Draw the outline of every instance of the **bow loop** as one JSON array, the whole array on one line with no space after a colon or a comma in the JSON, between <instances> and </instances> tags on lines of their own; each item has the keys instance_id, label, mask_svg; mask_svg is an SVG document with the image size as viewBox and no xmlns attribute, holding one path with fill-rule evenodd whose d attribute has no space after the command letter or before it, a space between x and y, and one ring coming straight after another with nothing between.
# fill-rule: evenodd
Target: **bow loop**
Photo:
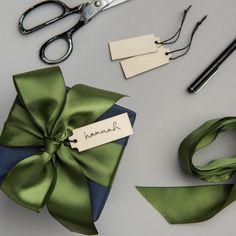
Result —
<instances>
[{"instance_id":1,"label":"bow loop","mask_svg":"<svg viewBox=\"0 0 236 236\"><path fill-rule=\"evenodd\" d=\"M44 134L46 136L50 134L63 108L66 95L66 90L64 80L62 76L61 71L58 67L54 67L40 70L17 75L14 76L14 82L19 98L25 109L30 114L31 118L34 122L41 130Z\"/></svg>"}]
</instances>

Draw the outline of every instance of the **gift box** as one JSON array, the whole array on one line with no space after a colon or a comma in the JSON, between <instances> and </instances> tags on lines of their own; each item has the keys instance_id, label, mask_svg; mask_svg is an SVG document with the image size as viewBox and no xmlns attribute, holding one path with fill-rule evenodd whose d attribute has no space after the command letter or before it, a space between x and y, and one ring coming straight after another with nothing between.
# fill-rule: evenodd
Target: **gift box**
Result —
<instances>
[{"instance_id":1,"label":"gift box","mask_svg":"<svg viewBox=\"0 0 236 236\"><path fill-rule=\"evenodd\" d=\"M90 235L98 233L93 223L99 218L109 194L116 171L126 145L128 141L128 137L80 153L69 146L69 139L74 129L124 113L128 113L129 118L133 126L136 116L135 112L115 104L123 95L82 85L77 85L70 89L65 87L64 80L58 66L14 76L14 82L18 95L3 129L0 139L0 180L2 190L12 199L19 204L34 211L40 212L45 205L53 217L70 230L76 232Z\"/></svg>"}]
</instances>

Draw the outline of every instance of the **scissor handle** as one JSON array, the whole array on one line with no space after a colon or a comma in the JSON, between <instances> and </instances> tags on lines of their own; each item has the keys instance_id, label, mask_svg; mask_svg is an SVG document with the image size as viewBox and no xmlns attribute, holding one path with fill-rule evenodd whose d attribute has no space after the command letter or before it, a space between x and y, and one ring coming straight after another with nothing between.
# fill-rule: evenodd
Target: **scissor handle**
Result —
<instances>
[{"instance_id":1,"label":"scissor handle","mask_svg":"<svg viewBox=\"0 0 236 236\"><path fill-rule=\"evenodd\" d=\"M29 34L41 29L57 21L58 21L67 16L74 13L74 9L69 7L64 3L58 0L48 0L37 4L26 11L21 17L19 21L19 28L22 34ZM31 28L27 29L24 26L24 21L27 15L31 13L38 8L44 5L50 5L48 4L53 4L59 6L62 10L62 14L57 17L56 17L41 24Z\"/></svg>"},{"instance_id":2,"label":"scissor handle","mask_svg":"<svg viewBox=\"0 0 236 236\"><path fill-rule=\"evenodd\" d=\"M51 65L56 64L58 64L66 60L71 54L73 50L73 47L72 34L68 32L65 32L65 33L58 35L50 39L42 45L42 46L39 53L40 59L44 62ZM65 55L61 57L58 59L49 59L46 55L46 51L47 47L56 41L58 40L64 40L67 44L67 49Z\"/></svg>"},{"instance_id":3,"label":"scissor handle","mask_svg":"<svg viewBox=\"0 0 236 236\"><path fill-rule=\"evenodd\" d=\"M54 37L50 39L42 45L39 55L42 61L46 63L51 65L56 64L58 64L66 60L71 54L73 50L73 43L72 38L74 33L84 25L86 23L83 21L79 21L76 25L67 31ZM64 40L67 44L68 47L66 52L65 55L58 59L49 59L46 55L46 51L47 47L56 41L58 40Z\"/></svg>"}]
</instances>

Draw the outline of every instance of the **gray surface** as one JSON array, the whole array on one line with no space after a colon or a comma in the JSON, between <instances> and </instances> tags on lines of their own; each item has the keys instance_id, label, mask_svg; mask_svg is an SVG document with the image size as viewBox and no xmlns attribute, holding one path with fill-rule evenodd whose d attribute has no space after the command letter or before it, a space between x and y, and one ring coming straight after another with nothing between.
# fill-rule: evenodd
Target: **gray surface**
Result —
<instances>
[{"instance_id":1,"label":"gray surface","mask_svg":"<svg viewBox=\"0 0 236 236\"><path fill-rule=\"evenodd\" d=\"M236 80L235 54L227 61L209 86L196 96L190 96L184 90L202 70L236 35L235 23L236 19L236 0L192 0L193 7L190 13L181 39L177 45L171 48L177 48L185 44L195 22L207 13L210 18L203 24L196 37L191 51L187 56L169 65L127 81L124 78L118 62L111 62L107 45L109 41L152 33L156 33L164 39L174 32L179 22L180 13L191 3L186 0L133 0L127 4L108 11L98 17L75 36L75 50L71 58L61 65L67 84L70 85L82 83L127 94L131 97L123 100L120 104L134 110L139 114L135 127L136 134L131 138L118 172L111 194L97 226L101 236L125 236L162 235L167 236L180 235L184 236L191 235L229 235L235 231L236 204L233 204L210 221L198 224L171 226L136 192L134 185L173 186L204 184L182 173L177 160L177 148L182 139L191 131L208 119L236 114L236 96L235 92ZM57 32L61 32L64 25L57 25L27 37L21 36L16 27L18 19L21 13L27 8L39 1L33 0L20 0L16 1L2 1L1 6L0 22L1 26L0 49L1 54L0 87L0 130L3 125L15 96L11 75L14 74L44 67L37 56L39 47L44 41ZM4 194L0 192L0 235L7 236L40 236L44 235L59 236L73 235L51 218L45 210L40 216L18 206L6 198ZM231 133L220 137L212 147L201 153L203 157L220 157L236 153L235 134ZM68 4L75 5L78 1L66 0Z\"/></svg>"}]
</instances>

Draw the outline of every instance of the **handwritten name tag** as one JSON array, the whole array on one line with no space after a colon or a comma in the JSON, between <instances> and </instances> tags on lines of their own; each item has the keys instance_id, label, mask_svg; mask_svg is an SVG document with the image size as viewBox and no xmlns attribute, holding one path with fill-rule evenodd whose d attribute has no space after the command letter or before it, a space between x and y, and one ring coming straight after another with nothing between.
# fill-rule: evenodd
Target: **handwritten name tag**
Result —
<instances>
[{"instance_id":1,"label":"handwritten name tag","mask_svg":"<svg viewBox=\"0 0 236 236\"><path fill-rule=\"evenodd\" d=\"M125 114L118 115L108 119L97 122L86 126L73 130L73 134L69 139L71 143L71 147L78 149L80 153L81 152L98 146L118 140L129 136L134 134L134 133L129 117L127 113L123 113Z\"/></svg>"}]
</instances>

